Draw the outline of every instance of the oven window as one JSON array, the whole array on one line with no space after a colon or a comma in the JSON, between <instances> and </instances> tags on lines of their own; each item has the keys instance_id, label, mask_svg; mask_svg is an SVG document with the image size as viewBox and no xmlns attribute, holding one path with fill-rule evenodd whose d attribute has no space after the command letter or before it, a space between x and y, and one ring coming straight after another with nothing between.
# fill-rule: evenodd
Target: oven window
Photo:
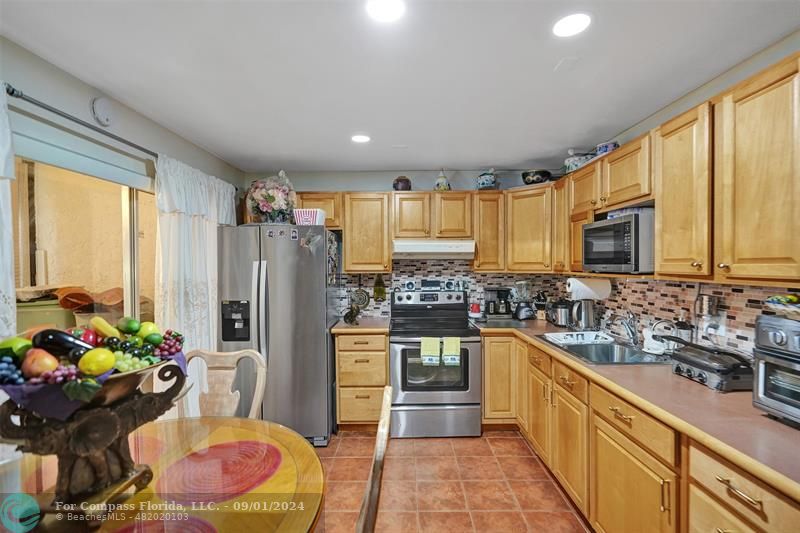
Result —
<instances>
[{"instance_id":1,"label":"oven window","mask_svg":"<svg viewBox=\"0 0 800 533\"><path fill-rule=\"evenodd\" d=\"M419 348L407 348L402 350L402 385L403 391L466 391L469 387L468 376L469 364L468 349L461 348L461 364L457 366L445 366L441 360L439 366L423 366Z\"/></svg>"},{"instance_id":2,"label":"oven window","mask_svg":"<svg viewBox=\"0 0 800 533\"><path fill-rule=\"evenodd\" d=\"M583 235L584 245L584 263L588 265L626 265L631 263L631 231L632 223L629 221L621 222L604 226L588 228L584 227Z\"/></svg>"},{"instance_id":3,"label":"oven window","mask_svg":"<svg viewBox=\"0 0 800 533\"><path fill-rule=\"evenodd\" d=\"M795 407L800 409L800 370L772 364L767 362L764 366L765 381L764 382L764 392L766 396L775 400Z\"/></svg>"}]
</instances>

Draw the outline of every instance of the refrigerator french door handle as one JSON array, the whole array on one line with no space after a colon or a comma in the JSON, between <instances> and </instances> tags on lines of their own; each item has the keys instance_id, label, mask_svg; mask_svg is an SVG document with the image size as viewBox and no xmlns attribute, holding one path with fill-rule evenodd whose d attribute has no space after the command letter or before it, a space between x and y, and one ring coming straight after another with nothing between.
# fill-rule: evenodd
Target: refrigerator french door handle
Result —
<instances>
[{"instance_id":1,"label":"refrigerator french door handle","mask_svg":"<svg viewBox=\"0 0 800 533\"><path fill-rule=\"evenodd\" d=\"M263 353L261 347L260 308L260 294L261 264L264 261L253 261L252 266L251 289L250 306L251 324L256 324L255 331L255 348L259 353Z\"/></svg>"},{"instance_id":2,"label":"refrigerator french door handle","mask_svg":"<svg viewBox=\"0 0 800 533\"><path fill-rule=\"evenodd\" d=\"M261 264L261 281L262 285L259 291L259 312L260 318L258 326L262 346L259 351L264 357L268 369L269 367L269 325L269 294L268 261L262 259Z\"/></svg>"}]
</instances>

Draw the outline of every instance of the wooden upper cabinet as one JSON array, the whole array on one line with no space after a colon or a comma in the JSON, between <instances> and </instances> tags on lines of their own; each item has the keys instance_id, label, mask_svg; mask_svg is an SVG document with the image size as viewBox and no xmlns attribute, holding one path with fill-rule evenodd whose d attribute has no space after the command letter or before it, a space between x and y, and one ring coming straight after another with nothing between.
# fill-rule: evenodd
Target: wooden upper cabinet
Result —
<instances>
[{"instance_id":1,"label":"wooden upper cabinet","mask_svg":"<svg viewBox=\"0 0 800 533\"><path fill-rule=\"evenodd\" d=\"M344 213L346 222L343 233L344 259L344 271L349 272L387 272L391 270L391 238L389 228L390 193L346 193L344 197Z\"/></svg>"},{"instance_id":2,"label":"wooden upper cabinet","mask_svg":"<svg viewBox=\"0 0 800 533\"><path fill-rule=\"evenodd\" d=\"M423 192L397 192L393 195L393 207L392 211L393 225L393 237L398 238L429 238L431 233L430 221L431 207L431 193Z\"/></svg>"},{"instance_id":3,"label":"wooden upper cabinet","mask_svg":"<svg viewBox=\"0 0 800 533\"><path fill-rule=\"evenodd\" d=\"M474 228L473 232L476 242L475 258L473 262L473 271L505 271L505 199L503 193L498 191L485 191L473 193L473 210Z\"/></svg>"},{"instance_id":4,"label":"wooden upper cabinet","mask_svg":"<svg viewBox=\"0 0 800 533\"><path fill-rule=\"evenodd\" d=\"M677 531L678 485L677 475L629 439L595 414L592 419L591 440L591 487L590 522L595 531L608 533L637 532L670 533Z\"/></svg>"},{"instance_id":5,"label":"wooden upper cabinet","mask_svg":"<svg viewBox=\"0 0 800 533\"><path fill-rule=\"evenodd\" d=\"M507 227L507 267L508 271L533 272L551 271L552 208L552 185L546 185L533 188L526 188L506 193Z\"/></svg>"},{"instance_id":6,"label":"wooden upper cabinet","mask_svg":"<svg viewBox=\"0 0 800 533\"><path fill-rule=\"evenodd\" d=\"M473 234L471 193L467 191L454 191L450 192L435 192L433 198L434 204L433 208L434 228L433 236L437 238L471 238Z\"/></svg>"},{"instance_id":7,"label":"wooden upper cabinet","mask_svg":"<svg viewBox=\"0 0 800 533\"><path fill-rule=\"evenodd\" d=\"M580 213L571 216L569 224L569 251L570 271L579 272L583 270L583 266L582 262L583 256L583 235L582 231L584 225L593 221L593 214L591 211Z\"/></svg>"},{"instance_id":8,"label":"wooden upper cabinet","mask_svg":"<svg viewBox=\"0 0 800 533\"><path fill-rule=\"evenodd\" d=\"M797 242L800 231L800 75L797 68L800 61L796 55L724 94L715 109L715 272L721 279L769 279L800 280L800 247Z\"/></svg>"},{"instance_id":9,"label":"wooden upper cabinet","mask_svg":"<svg viewBox=\"0 0 800 533\"><path fill-rule=\"evenodd\" d=\"M299 207L306 209L322 209L326 213L325 226L330 229L341 229L343 225L342 216L342 192L300 192L298 196Z\"/></svg>"},{"instance_id":10,"label":"wooden upper cabinet","mask_svg":"<svg viewBox=\"0 0 800 533\"><path fill-rule=\"evenodd\" d=\"M517 342L514 337L484 337L484 355L483 359L484 369L484 382L483 391L484 395L483 410L483 416L487 419L497 418L506 419L515 419L516 399L515 395L516 389L516 353L515 346Z\"/></svg>"},{"instance_id":11,"label":"wooden upper cabinet","mask_svg":"<svg viewBox=\"0 0 800 533\"><path fill-rule=\"evenodd\" d=\"M618 205L632 200L643 199L651 195L650 142L649 134L626 144L605 156L600 162L602 166L602 180L601 194L599 200L604 208Z\"/></svg>"},{"instance_id":12,"label":"wooden upper cabinet","mask_svg":"<svg viewBox=\"0 0 800 533\"><path fill-rule=\"evenodd\" d=\"M552 234L553 264L553 271L560 272L570 270L569 248L570 234L569 195L568 181L565 179L561 179L554 184L553 191L553 230Z\"/></svg>"},{"instance_id":13,"label":"wooden upper cabinet","mask_svg":"<svg viewBox=\"0 0 800 533\"><path fill-rule=\"evenodd\" d=\"M653 132L654 151L655 225L655 273L675 275L708 275L712 272L711 219L711 143L710 104L706 103L664 124Z\"/></svg>"},{"instance_id":14,"label":"wooden upper cabinet","mask_svg":"<svg viewBox=\"0 0 800 533\"><path fill-rule=\"evenodd\" d=\"M574 215L591 211L600 208L601 164L598 162L586 166L574 172L568 177L569 189L569 198L570 214Z\"/></svg>"}]
</instances>

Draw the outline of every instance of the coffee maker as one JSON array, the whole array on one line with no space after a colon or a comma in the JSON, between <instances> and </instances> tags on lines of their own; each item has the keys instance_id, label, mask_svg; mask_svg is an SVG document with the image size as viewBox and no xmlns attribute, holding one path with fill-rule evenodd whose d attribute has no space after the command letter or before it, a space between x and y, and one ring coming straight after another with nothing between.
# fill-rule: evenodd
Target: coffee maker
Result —
<instances>
[{"instance_id":1,"label":"coffee maker","mask_svg":"<svg viewBox=\"0 0 800 533\"><path fill-rule=\"evenodd\" d=\"M588 299L572 301L570 326L574 329L579 330L594 330L597 326L597 319L594 304L594 300Z\"/></svg>"},{"instance_id":2,"label":"coffee maker","mask_svg":"<svg viewBox=\"0 0 800 533\"><path fill-rule=\"evenodd\" d=\"M505 287L498 287L494 288L484 288L485 310L487 320L498 319L511 319L512 315L510 298L511 288Z\"/></svg>"}]
</instances>

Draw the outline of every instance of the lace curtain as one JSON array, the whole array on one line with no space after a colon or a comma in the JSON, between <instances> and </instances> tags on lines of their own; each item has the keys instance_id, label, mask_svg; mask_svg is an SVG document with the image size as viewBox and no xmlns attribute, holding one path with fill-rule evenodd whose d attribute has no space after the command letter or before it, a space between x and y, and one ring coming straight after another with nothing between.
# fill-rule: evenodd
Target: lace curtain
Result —
<instances>
[{"instance_id":1,"label":"lace curtain","mask_svg":"<svg viewBox=\"0 0 800 533\"><path fill-rule=\"evenodd\" d=\"M235 187L171 158L159 154L156 166L156 200L158 211L158 228L155 307L157 323L164 328L170 328L182 332L186 338L185 351L196 349L217 350L218 307L217 290L218 273L217 264L217 225L235 225ZM206 388L203 371L191 364L188 378L193 381L202 389ZM189 414L196 414L198 386L190 392Z\"/></svg>"},{"instance_id":2,"label":"lace curtain","mask_svg":"<svg viewBox=\"0 0 800 533\"><path fill-rule=\"evenodd\" d=\"M14 158L7 104L7 97L4 83L0 79L0 339L16 334L16 321L12 218L11 213L11 187L10 180L14 178Z\"/></svg>"}]
</instances>

